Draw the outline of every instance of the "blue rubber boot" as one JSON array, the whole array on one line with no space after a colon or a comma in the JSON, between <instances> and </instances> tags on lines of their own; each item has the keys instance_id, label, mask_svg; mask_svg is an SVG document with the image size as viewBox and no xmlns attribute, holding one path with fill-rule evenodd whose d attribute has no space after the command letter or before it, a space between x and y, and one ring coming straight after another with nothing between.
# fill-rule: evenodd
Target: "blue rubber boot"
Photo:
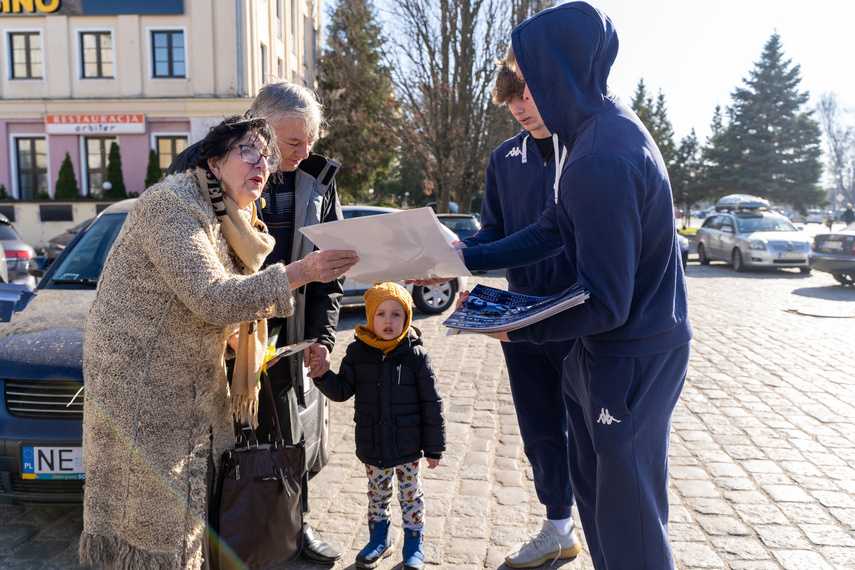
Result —
<instances>
[{"instance_id":1,"label":"blue rubber boot","mask_svg":"<svg viewBox=\"0 0 855 570\"><path fill-rule=\"evenodd\" d=\"M413 529L409 528L404 530L405 532L403 548L403 570L422 570L424 566L423 529Z\"/></svg>"},{"instance_id":2,"label":"blue rubber boot","mask_svg":"<svg viewBox=\"0 0 855 570\"><path fill-rule=\"evenodd\" d=\"M387 519L380 521L369 521L369 542L360 552L356 558L356 568L369 569L376 567L381 559L391 554L391 544L390 521Z\"/></svg>"}]
</instances>

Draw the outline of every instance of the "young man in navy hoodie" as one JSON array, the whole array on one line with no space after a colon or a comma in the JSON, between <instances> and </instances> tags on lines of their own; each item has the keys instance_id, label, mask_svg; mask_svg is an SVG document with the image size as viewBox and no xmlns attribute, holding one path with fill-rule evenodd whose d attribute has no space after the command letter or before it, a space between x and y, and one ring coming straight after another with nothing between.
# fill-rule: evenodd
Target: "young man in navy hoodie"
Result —
<instances>
[{"instance_id":1,"label":"young man in navy hoodie","mask_svg":"<svg viewBox=\"0 0 855 570\"><path fill-rule=\"evenodd\" d=\"M657 146L635 114L608 90L607 79L618 50L617 34L609 18L585 2L570 2L541 12L516 27L511 35L517 73L552 136L558 164L554 199L537 223L501 241L461 249L469 269L493 269L526 265L562 251L590 298L583 304L535 324L497 337L506 341L539 344L559 340L578 339L564 363L564 385L573 450L570 456L573 488L592 561L596 569L662 570L675 568L668 537L668 444L671 418L686 377L691 337L685 283L676 236L672 195L664 162Z\"/></svg>"},{"instance_id":2,"label":"young man in navy hoodie","mask_svg":"<svg viewBox=\"0 0 855 570\"><path fill-rule=\"evenodd\" d=\"M526 342L502 343L514 404L526 455L532 467L537 496L546 509L546 519L539 534L516 546L506 555L505 564L513 569L538 566L549 560L574 558L581 551L572 517L574 499L570 479L569 456L573 447L569 442L567 412L564 402L562 382L562 363L575 342L570 339L540 344ZM496 104L505 105L524 129L493 151L488 166L481 215L482 229L474 236L461 240L466 247L495 241L523 229L537 220L553 197L552 181L555 177L554 151L551 136L530 97L524 97L524 84L515 76L513 59L506 58L498 62L492 99ZM548 296L564 290L576 282L576 276L565 255L558 255L537 263L507 270L506 275L511 291L527 295Z\"/></svg>"}]
</instances>

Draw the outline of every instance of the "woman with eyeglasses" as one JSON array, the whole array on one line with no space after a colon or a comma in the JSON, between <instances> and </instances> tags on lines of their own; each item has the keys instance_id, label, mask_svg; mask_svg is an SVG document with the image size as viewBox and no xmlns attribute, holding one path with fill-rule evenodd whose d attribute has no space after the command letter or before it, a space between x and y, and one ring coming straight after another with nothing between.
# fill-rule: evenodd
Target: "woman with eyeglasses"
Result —
<instances>
[{"instance_id":1,"label":"woman with eyeglasses","mask_svg":"<svg viewBox=\"0 0 855 570\"><path fill-rule=\"evenodd\" d=\"M358 261L353 251L316 251L289 265L279 263L260 269L273 247L273 240L257 217L255 201L280 162L274 132L265 120L234 116L213 127L202 143L202 155L196 167L168 177L145 191L129 214L106 262L84 330L83 366L85 382L83 452L86 481L84 497L84 526L79 553L82 562L107 568L210 568L206 530L216 459L234 444L233 418L256 424L258 400L256 382L267 344L266 318L290 316L294 306L292 291L312 281L331 281ZM226 381L225 358L235 358L231 387Z\"/></svg>"}]
</instances>

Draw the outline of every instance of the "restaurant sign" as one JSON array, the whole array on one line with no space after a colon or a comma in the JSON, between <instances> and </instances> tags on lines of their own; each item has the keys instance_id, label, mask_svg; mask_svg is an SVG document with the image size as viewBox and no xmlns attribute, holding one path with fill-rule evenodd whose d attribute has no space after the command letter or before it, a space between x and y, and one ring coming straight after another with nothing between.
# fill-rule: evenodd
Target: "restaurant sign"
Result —
<instances>
[{"instance_id":1,"label":"restaurant sign","mask_svg":"<svg viewBox=\"0 0 855 570\"><path fill-rule=\"evenodd\" d=\"M112 134L145 133L145 115L141 114L89 114L85 115L47 115L45 119L46 125L47 134Z\"/></svg>"}]
</instances>

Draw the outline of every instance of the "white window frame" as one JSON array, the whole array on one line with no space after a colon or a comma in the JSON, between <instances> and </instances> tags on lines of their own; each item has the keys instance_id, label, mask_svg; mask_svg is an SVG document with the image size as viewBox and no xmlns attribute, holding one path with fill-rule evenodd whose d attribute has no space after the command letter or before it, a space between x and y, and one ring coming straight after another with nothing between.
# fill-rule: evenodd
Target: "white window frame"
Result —
<instances>
[{"instance_id":1,"label":"white window frame","mask_svg":"<svg viewBox=\"0 0 855 570\"><path fill-rule=\"evenodd\" d=\"M181 81L189 78L189 72L190 62L188 34L186 26L150 26L146 28L146 36L147 54L149 70L149 79L153 81ZM160 77L155 75L155 71L153 37L153 32L176 32L178 31L182 32L184 39L185 61L185 76Z\"/></svg>"},{"instance_id":2,"label":"white window frame","mask_svg":"<svg viewBox=\"0 0 855 570\"><path fill-rule=\"evenodd\" d=\"M3 43L2 51L6 53L5 61L7 68L6 79L14 84L21 83L45 83L47 75L47 60L45 56L44 35L44 30L40 28L9 28L4 31ZM13 78L13 66L12 51L10 48L10 37L12 34L25 33L34 33L38 33L42 58L42 76L39 78Z\"/></svg>"},{"instance_id":3,"label":"white window frame","mask_svg":"<svg viewBox=\"0 0 855 570\"><path fill-rule=\"evenodd\" d=\"M47 169L48 193L53 195L51 185L50 150L49 139L47 133L43 132L37 133L15 133L9 135L9 146L11 173L10 179L11 191L11 195L16 199L20 199L20 191L18 183L19 177L19 172L17 146L17 139L22 138L45 138L47 155Z\"/></svg>"},{"instance_id":4,"label":"white window frame","mask_svg":"<svg viewBox=\"0 0 855 570\"><path fill-rule=\"evenodd\" d=\"M79 81L89 82L96 81L117 81L118 71L116 52L115 33L114 28L80 28L75 30L76 34L76 49L77 71L77 77ZM84 77L84 73L82 57L82 34L87 33L92 33L94 32L109 32L111 40L111 47L113 55L113 77Z\"/></svg>"}]
</instances>

